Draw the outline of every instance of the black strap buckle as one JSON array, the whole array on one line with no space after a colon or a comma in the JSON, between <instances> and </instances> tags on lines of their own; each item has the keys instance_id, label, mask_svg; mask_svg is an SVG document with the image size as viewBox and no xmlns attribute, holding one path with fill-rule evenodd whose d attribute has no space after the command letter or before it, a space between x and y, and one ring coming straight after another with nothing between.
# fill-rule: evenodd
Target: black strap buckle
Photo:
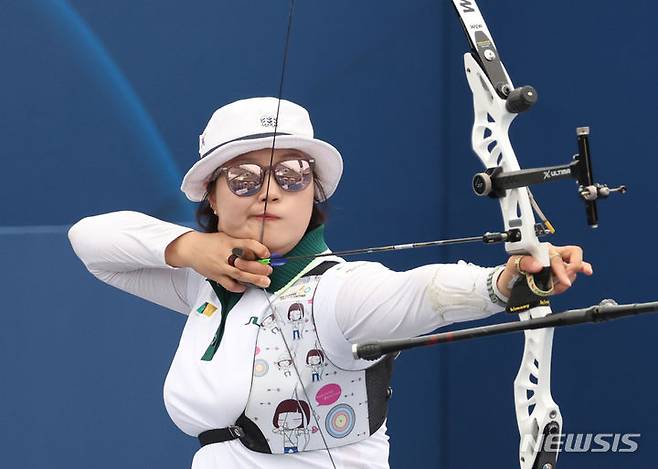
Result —
<instances>
[{"instance_id":1,"label":"black strap buckle","mask_svg":"<svg viewBox=\"0 0 658 469\"><path fill-rule=\"evenodd\" d=\"M245 436L245 433L243 429L239 426L233 425L226 428L228 429L230 434L236 439Z\"/></svg>"},{"instance_id":2,"label":"black strap buckle","mask_svg":"<svg viewBox=\"0 0 658 469\"><path fill-rule=\"evenodd\" d=\"M213 429L202 432L198 437L200 443L202 447L210 444L223 442L233 440L244 437L246 434L243 428L237 425L233 425L220 429Z\"/></svg>"}]
</instances>

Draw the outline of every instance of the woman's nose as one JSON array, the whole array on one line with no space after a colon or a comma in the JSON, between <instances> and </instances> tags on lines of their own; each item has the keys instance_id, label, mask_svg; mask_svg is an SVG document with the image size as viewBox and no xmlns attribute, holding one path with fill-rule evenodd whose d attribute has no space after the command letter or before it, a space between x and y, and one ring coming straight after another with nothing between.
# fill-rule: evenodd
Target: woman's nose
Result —
<instances>
[{"instance_id":1,"label":"woman's nose","mask_svg":"<svg viewBox=\"0 0 658 469\"><path fill-rule=\"evenodd\" d=\"M273 177L271 171L267 170L264 182L260 192L258 193L259 200L264 202L266 200L271 201L279 199L281 194L281 189Z\"/></svg>"}]
</instances>

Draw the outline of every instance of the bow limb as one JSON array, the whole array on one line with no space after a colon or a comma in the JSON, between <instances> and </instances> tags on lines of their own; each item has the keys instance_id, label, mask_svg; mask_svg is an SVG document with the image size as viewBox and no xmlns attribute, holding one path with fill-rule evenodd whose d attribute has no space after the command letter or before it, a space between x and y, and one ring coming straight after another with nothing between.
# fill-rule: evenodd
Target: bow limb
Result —
<instances>
[{"instance_id":1,"label":"bow limb","mask_svg":"<svg viewBox=\"0 0 658 469\"><path fill-rule=\"evenodd\" d=\"M453 0L470 42L472 51L464 55L464 66L468 83L473 94L474 110L474 122L472 130L472 148L487 169L501 168L503 173L521 170L509 138L509 127L520 110L511 100L526 94L532 105L537 95L531 87L515 90L499 56L487 27L474 1ZM555 469L557 451L555 435L559 436L562 426L562 418L559 408L551 396L550 380L553 334L553 328L525 331L525 345L520 368L514 383L514 396L516 415L520 436L519 461L521 469ZM510 254L528 254L538 259L544 267L544 273L550 283L550 262L547 244L539 241L536 234L534 214L527 187L508 189L499 199L505 229L515 228L521 230L521 239L505 243L506 251ZM525 320L544 317L552 313L547 297L537 294L535 289L522 303L520 319ZM535 282L530 278L522 278L519 282ZM513 291L510 306L517 300Z\"/></svg>"}]
</instances>

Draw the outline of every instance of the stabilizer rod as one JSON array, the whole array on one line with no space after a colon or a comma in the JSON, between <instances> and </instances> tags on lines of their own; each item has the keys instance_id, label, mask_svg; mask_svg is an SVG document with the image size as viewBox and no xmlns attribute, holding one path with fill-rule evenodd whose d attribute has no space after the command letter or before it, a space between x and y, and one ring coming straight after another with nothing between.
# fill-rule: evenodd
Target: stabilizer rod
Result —
<instances>
[{"instance_id":1,"label":"stabilizer rod","mask_svg":"<svg viewBox=\"0 0 658 469\"><path fill-rule=\"evenodd\" d=\"M375 360L388 353L393 353L412 348L439 344L527 330L554 327L559 327L594 322L599 322L658 311L658 301L643 303L638 303L619 305L613 300L607 299L596 305L585 308L571 310L546 316L546 317L478 327L405 339L384 340L362 344L354 344L352 348L353 356L358 359Z\"/></svg>"}]
</instances>

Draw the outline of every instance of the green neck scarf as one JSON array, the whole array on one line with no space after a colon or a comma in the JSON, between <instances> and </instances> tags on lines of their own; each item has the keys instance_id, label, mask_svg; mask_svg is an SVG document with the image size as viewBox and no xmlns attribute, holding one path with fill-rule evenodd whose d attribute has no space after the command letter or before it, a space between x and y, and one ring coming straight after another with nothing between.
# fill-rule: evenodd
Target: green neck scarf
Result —
<instances>
[{"instance_id":1,"label":"green neck scarf","mask_svg":"<svg viewBox=\"0 0 658 469\"><path fill-rule=\"evenodd\" d=\"M312 256L327 251L328 247L325 242L324 237L324 225L321 225L316 228L306 233L297 245L283 257L306 256ZM312 257L304 259L299 259L290 261L283 265L273 268L273 272L270 277L271 281L270 285L266 290L272 294L282 288L288 283L314 260Z\"/></svg>"},{"instance_id":2,"label":"green neck scarf","mask_svg":"<svg viewBox=\"0 0 658 469\"><path fill-rule=\"evenodd\" d=\"M228 313L238 302L244 293L230 292L213 280L207 279L215 292L221 304L222 317L221 322L211 343L203 356L201 360L212 360L222 338ZM283 265L273 268L273 272L270 276L271 281L270 286L265 289L270 293L274 293L285 286L314 260L313 257L289 261ZM322 253L328 250L324 237L324 224L306 233L292 250L285 254L285 257L302 256L310 256Z\"/></svg>"}]
</instances>

